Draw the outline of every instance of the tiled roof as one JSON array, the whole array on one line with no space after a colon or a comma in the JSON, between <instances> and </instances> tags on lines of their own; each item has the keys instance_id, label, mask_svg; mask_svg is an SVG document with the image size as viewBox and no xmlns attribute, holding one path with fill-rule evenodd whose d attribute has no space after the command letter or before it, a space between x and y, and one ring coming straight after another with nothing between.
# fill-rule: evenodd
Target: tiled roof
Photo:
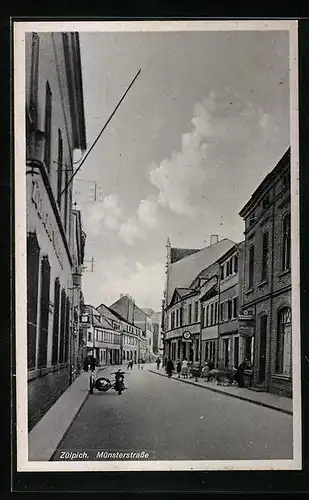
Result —
<instances>
[{"instance_id":1,"label":"tiled roof","mask_svg":"<svg viewBox=\"0 0 309 500\"><path fill-rule=\"evenodd\" d=\"M186 257L199 251L201 249L196 249L176 248L171 248L171 263L174 263Z\"/></svg>"},{"instance_id":2,"label":"tiled roof","mask_svg":"<svg viewBox=\"0 0 309 500\"><path fill-rule=\"evenodd\" d=\"M231 248L235 245L235 242L225 238L186 257L170 265L168 275L168 289L167 302L169 303L172 297L175 288L188 288L199 273L215 262Z\"/></svg>"}]
</instances>

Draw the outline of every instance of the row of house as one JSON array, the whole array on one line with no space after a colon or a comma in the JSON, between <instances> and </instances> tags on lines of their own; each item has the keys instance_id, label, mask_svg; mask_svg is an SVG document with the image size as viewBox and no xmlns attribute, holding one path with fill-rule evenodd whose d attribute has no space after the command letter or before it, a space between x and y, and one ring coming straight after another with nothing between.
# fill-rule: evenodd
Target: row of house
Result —
<instances>
[{"instance_id":1,"label":"row of house","mask_svg":"<svg viewBox=\"0 0 309 500\"><path fill-rule=\"evenodd\" d=\"M90 305L84 305L82 310L80 326L81 334L83 341L83 356L92 355L94 356L98 365L115 364L121 364L133 359L134 364L140 360L147 362L152 361L158 353L158 341L159 335L157 322L158 318L152 310L144 310L138 307L130 296L126 295L121 295L120 299L108 307L104 304L101 304L96 308Z\"/></svg>"},{"instance_id":2,"label":"row of house","mask_svg":"<svg viewBox=\"0 0 309 500\"><path fill-rule=\"evenodd\" d=\"M217 236L213 235L209 246L201 250L172 248L169 240L167 246L166 283L162 314L162 325L164 341L164 355L173 359L184 359L202 364L210 360L215 367L236 368L245 358L248 362L247 378L254 390L263 390L292 397L292 339L291 306L291 253L290 148L265 178L240 212L245 224L244 241L234 242L228 239L219 240Z\"/></svg>"},{"instance_id":3,"label":"row of house","mask_svg":"<svg viewBox=\"0 0 309 500\"><path fill-rule=\"evenodd\" d=\"M26 86L25 119L26 143L26 181L27 275L27 357L28 379L28 419L30 430L74 379L81 362L80 318L83 301L81 286L81 276L83 271L85 240L80 211L72 206L72 192L73 158L76 153L80 156L86 151L86 140L79 38L76 32L65 33L27 33L25 38Z\"/></svg>"}]
</instances>

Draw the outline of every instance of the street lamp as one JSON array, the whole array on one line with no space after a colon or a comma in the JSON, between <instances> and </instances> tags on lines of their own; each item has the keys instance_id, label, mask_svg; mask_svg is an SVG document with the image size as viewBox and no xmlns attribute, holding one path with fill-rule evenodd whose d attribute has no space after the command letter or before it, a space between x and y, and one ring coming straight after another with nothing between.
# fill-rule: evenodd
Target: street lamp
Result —
<instances>
[{"instance_id":1,"label":"street lamp","mask_svg":"<svg viewBox=\"0 0 309 500\"><path fill-rule=\"evenodd\" d=\"M40 169L44 164L44 150L45 136L44 132L38 130L34 130L30 132L27 143L26 156L26 165L32 170L28 170L26 173L31 175L38 174L38 172L35 172L34 169Z\"/></svg>"}]
</instances>

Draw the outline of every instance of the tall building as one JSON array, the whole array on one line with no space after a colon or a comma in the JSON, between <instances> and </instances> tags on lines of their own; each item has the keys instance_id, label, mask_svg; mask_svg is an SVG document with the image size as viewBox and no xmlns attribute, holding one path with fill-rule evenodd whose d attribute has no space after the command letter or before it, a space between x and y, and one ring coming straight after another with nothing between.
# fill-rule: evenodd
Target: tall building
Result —
<instances>
[{"instance_id":1,"label":"tall building","mask_svg":"<svg viewBox=\"0 0 309 500\"><path fill-rule=\"evenodd\" d=\"M151 361L154 356L153 349L153 327L151 317L146 314L143 310L137 306L135 302L130 296L126 295L121 295L119 299L109 307L114 311L118 313L129 322L136 326L140 328L142 332L142 337L140 345L140 357L146 361Z\"/></svg>"},{"instance_id":2,"label":"tall building","mask_svg":"<svg viewBox=\"0 0 309 500\"><path fill-rule=\"evenodd\" d=\"M197 358L200 347L200 303L197 291L200 285L199 279L203 277L204 281L209 277L206 270L212 266L219 258L236 244L228 239L221 239L216 238L211 240L211 244L203 249L186 249L172 248L169 239L167 245L166 279L163 304L162 307L162 328L164 348L164 356L167 357L172 354L171 348L178 353L176 357L184 356L193 361ZM190 329L186 327L186 333L184 330L184 325L190 325ZM180 305L184 301L185 311ZM187 335L187 341L183 338L183 334ZM215 338L217 343L218 334L217 330ZM185 317L187 323L182 323ZM178 342L178 347L172 346Z\"/></svg>"},{"instance_id":3,"label":"tall building","mask_svg":"<svg viewBox=\"0 0 309 500\"><path fill-rule=\"evenodd\" d=\"M249 200L239 213L245 223L245 268L243 302L241 309L241 332L245 339L247 352L253 352L253 384L256 388L292 397L292 344L293 346L291 291L291 210L290 187L290 150L289 148L273 169L265 178L254 192Z\"/></svg>"},{"instance_id":4,"label":"tall building","mask_svg":"<svg viewBox=\"0 0 309 500\"><path fill-rule=\"evenodd\" d=\"M85 237L78 214L72 212L72 185L69 181L73 171L73 154L78 149L82 154L86 148L86 140L79 38L78 33L27 33L25 41L26 73L26 183L27 209L27 356L28 378L28 406L29 428L32 428L68 386L76 371L78 336L77 330L84 242Z\"/></svg>"}]
</instances>

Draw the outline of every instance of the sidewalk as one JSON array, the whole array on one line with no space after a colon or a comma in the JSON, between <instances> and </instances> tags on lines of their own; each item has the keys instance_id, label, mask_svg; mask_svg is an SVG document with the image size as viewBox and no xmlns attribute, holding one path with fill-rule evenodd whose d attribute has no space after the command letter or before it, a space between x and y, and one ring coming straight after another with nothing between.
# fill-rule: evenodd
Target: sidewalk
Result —
<instances>
[{"instance_id":1,"label":"sidewalk","mask_svg":"<svg viewBox=\"0 0 309 500\"><path fill-rule=\"evenodd\" d=\"M256 392L247 388L240 388L237 386L229 386L219 385L215 382L205 382L202 378L197 382L192 379L185 379L181 377L179 380L175 374L171 378L184 383L196 386L215 392L227 395L228 396L246 401L291 415L293 415L293 400L285 397L265 392ZM162 366L158 371L155 364L153 367L148 369L149 371L163 377L167 377L167 376Z\"/></svg>"},{"instance_id":2,"label":"sidewalk","mask_svg":"<svg viewBox=\"0 0 309 500\"><path fill-rule=\"evenodd\" d=\"M89 377L91 372L82 372L69 387L60 397L28 434L28 443L29 461L49 461L59 444L67 430L77 415L87 398L89 393ZM100 367L100 370L105 367Z\"/></svg>"}]
</instances>

